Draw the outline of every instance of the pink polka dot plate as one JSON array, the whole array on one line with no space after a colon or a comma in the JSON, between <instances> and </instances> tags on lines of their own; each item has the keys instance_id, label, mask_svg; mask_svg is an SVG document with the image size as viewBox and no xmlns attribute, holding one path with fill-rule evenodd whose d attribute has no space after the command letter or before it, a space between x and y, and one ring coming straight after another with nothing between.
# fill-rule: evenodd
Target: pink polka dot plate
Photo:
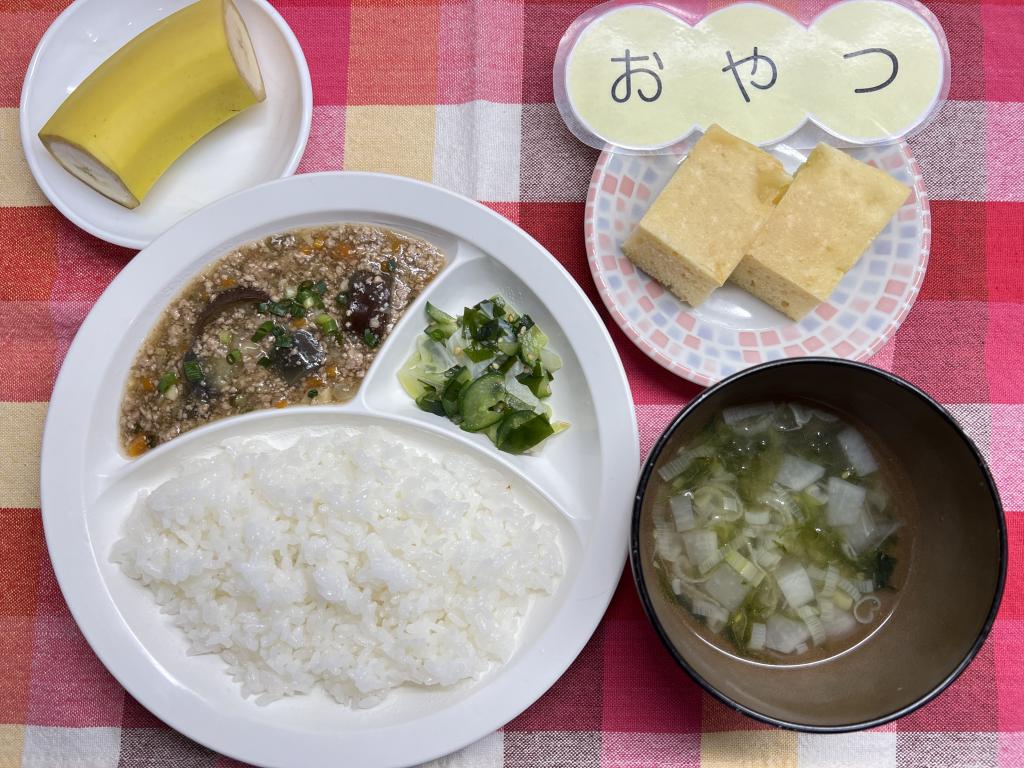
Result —
<instances>
[{"instance_id":1,"label":"pink polka dot plate","mask_svg":"<svg viewBox=\"0 0 1024 768\"><path fill-rule=\"evenodd\" d=\"M816 354L865 361L892 336L908 314L916 298L927 267L930 242L930 208L918 165L905 144L848 149L854 157L883 169L912 188L912 195L837 287L829 299L796 323L735 285L727 283L696 309L679 300L625 258L620 246L675 171L686 153L630 156L604 152L598 160L590 184L585 213L585 238L590 268L600 294L614 320L640 349L670 372L705 386L759 362ZM807 158L804 152L782 147L772 150L791 173Z\"/></svg>"}]
</instances>

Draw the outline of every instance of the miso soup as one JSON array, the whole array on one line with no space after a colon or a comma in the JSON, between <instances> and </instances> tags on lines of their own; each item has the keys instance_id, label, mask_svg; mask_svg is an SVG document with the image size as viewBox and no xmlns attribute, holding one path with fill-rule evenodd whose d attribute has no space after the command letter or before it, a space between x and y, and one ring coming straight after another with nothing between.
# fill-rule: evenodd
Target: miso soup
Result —
<instances>
[{"instance_id":1,"label":"miso soup","mask_svg":"<svg viewBox=\"0 0 1024 768\"><path fill-rule=\"evenodd\" d=\"M656 567L664 585L698 625L699 634L723 650L761 662L779 664L807 663L842 653L872 633L891 613L909 560L906 507L897 491L896 473L865 434L835 414L795 402L746 405L726 409L676 451L666 453L653 474L648 492L654 494L653 520Z\"/></svg>"}]
</instances>

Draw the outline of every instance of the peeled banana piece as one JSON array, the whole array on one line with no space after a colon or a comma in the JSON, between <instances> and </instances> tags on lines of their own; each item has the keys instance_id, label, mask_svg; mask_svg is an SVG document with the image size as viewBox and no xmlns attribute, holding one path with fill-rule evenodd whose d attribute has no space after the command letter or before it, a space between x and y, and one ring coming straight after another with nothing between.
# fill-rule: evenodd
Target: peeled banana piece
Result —
<instances>
[{"instance_id":1,"label":"peeled banana piece","mask_svg":"<svg viewBox=\"0 0 1024 768\"><path fill-rule=\"evenodd\" d=\"M246 26L232 0L199 0L149 27L106 60L71 93L38 133L42 143L65 169L103 195L127 208L136 208L163 172L198 139L229 119L266 98L264 84Z\"/></svg>"}]
</instances>

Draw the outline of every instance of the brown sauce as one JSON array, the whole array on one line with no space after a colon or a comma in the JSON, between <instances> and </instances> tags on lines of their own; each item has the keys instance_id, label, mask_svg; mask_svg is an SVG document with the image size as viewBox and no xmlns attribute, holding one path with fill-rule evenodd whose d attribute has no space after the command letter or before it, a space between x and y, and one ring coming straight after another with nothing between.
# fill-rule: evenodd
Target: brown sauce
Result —
<instances>
[{"instance_id":1,"label":"brown sauce","mask_svg":"<svg viewBox=\"0 0 1024 768\"><path fill-rule=\"evenodd\" d=\"M372 225L340 224L289 231L247 244L218 260L190 283L168 307L138 353L127 379L120 415L120 434L124 450L132 457L204 423L258 409L345 401L353 397L380 347L407 307L445 265L444 255L429 243Z\"/></svg>"}]
</instances>

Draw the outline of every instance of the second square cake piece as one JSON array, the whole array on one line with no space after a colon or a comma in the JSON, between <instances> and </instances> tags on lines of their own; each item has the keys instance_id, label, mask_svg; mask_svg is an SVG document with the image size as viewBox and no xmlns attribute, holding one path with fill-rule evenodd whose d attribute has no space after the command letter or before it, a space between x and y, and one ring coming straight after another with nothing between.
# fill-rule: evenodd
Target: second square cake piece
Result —
<instances>
[{"instance_id":1,"label":"second square cake piece","mask_svg":"<svg viewBox=\"0 0 1024 768\"><path fill-rule=\"evenodd\" d=\"M839 282L907 199L910 189L881 170L865 164L834 148L821 144L812 151L806 162L797 172L789 189L752 240L745 256L731 277L732 281L797 321L817 305L827 299Z\"/></svg>"}]
</instances>

